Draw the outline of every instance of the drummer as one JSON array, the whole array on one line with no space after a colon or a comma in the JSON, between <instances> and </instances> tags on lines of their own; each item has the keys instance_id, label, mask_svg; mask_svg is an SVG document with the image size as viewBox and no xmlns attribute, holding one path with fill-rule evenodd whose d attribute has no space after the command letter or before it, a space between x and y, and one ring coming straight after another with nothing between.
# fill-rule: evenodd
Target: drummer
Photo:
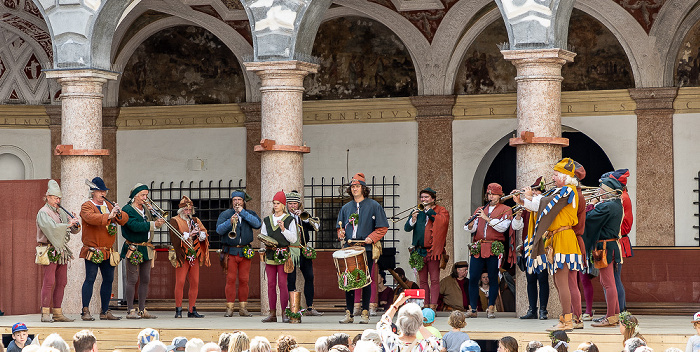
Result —
<instances>
[{"instance_id":1,"label":"drummer","mask_svg":"<svg viewBox=\"0 0 700 352\"><path fill-rule=\"evenodd\" d=\"M345 247L358 243L366 249L366 253L370 272L372 268L372 244L380 241L387 231L389 226L383 207L376 201L368 198L370 191L365 182L365 177L363 173L357 173L353 177L346 192L353 198L341 208L336 225L338 237ZM369 307L371 291L371 285L362 288L362 310L360 324L369 324ZM346 302L346 316L339 322L345 324L354 322L352 311L353 307L355 291L351 290L345 292Z\"/></svg>"}]
</instances>

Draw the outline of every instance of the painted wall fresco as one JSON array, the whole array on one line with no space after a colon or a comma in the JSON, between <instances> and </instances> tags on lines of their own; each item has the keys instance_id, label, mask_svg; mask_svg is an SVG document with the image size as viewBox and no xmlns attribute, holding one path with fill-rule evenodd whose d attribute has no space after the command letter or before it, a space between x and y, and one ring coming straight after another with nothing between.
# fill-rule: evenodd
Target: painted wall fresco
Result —
<instances>
[{"instance_id":1,"label":"painted wall fresco","mask_svg":"<svg viewBox=\"0 0 700 352\"><path fill-rule=\"evenodd\" d=\"M321 25L317 34L312 53L321 60L321 66L317 74L307 76L304 83L306 89L305 98L313 100L412 96L417 94L417 82L414 67L408 51L399 38L381 23L368 19L356 17L347 17L326 21Z\"/></svg>"},{"instance_id":2,"label":"painted wall fresco","mask_svg":"<svg viewBox=\"0 0 700 352\"><path fill-rule=\"evenodd\" d=\"M613 0L631 14L644 29L648 34L653 25L661 8L667 0Z\"/></svg>"},{"instance_id":3,"label":"painted wall fresco","mask_svg":"<svg viewBox=\"0 0 700 352\"><path fill-rule=\"evenodd\" d=\"M686 35L682 42L677 54L675 66L675 73L674 77L675 85L679 87L695 87L700 86L700 22L697 22Z\"/></svg>"},{"instance_id":4,"label":"painted wall fresco","mask_svg":"<svg viewBox=\"0 0 700 352\"><path fill-rule=\"evenodd\" d=\"M177 105L198 104L238 103L245 101L245 83L243 73L239 64L232 52L214 35L202 28L193 26L179 26L162 30L146 40L139 46L129 60L124 70L119 93L119 106L128 106Z\"/></svg>"},{"instance_id":5,"label":"painted wall fresco","mask_svg":"<svg viewBox=\"0 0 700 352\"><path fill-rule=\"evenodd\" d=\"M566 64L562 70L562 91L621 89L635 87L631 68L624 50L612 33L594 18L579 10L573 9L569 29L569 43L577 54L573 63ZM504 60L497 45L508 41L505 26L501 18L487 27L477 38L467 51L458 71L454 89L455 94L479 94L510 93L516 91L515 77L517 69L509 62Z\"/></svg>"}]
</instances>

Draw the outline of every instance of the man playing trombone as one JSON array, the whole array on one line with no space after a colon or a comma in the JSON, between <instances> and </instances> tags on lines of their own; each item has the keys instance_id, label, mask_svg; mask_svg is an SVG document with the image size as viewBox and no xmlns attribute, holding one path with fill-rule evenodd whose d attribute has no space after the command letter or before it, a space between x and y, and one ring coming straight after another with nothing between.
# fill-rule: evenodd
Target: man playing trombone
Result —
<instances>
[{"instance_id":1,"label":"man playing trombone","mask_svg":"<svg viewBox=\"0 0 700 352\"><path fill-rule=\"evenodd\" d=\"M442 258L446 254L444 250L449 222L449 212L443 207L436 204L436 193L432 188L428 187L419 192L420 206L415 208L404 227L405 232L413 232L412 243L413 251L423 258L424 266L418 271L419 277L419 286L425 290L425 300L429 307L436 311L440 290L439 284L440 280L440 262ZM424 211L418 210L421 205Z\"/></svg>"},{"instance_id":2,"label":"man playing trombone","mask_svg":"<svg viewBox=\"0 0 700 352\"><path fill-rule=\"evenodd\" d=\"M210 266L208 233L200 219L194 216L194 204L187 196L183 196L179 204L178 216L169 219L169 231L176 258L172 263L177 265L175 269L176 279L174 293L176 304L175 318L182 318L182 308L183 292L186 279L189 279L188 304L188 317L201 318L205 317L196 311L196 301L198 293L199 275L199 267L203 265Z\"/></svg>"},{"instance_id":3,"label":"man playing trombone","mask_svg":"<svg viewBox=\"0 0 700 352\"><path fill-rule=\"evenodd\" d=\"M127 319L152 319L157 317L146 311L145 304L147 296L151 270L155 256L155 250L152 241L155 229L164 226L165 220L162 216L154 220L156 211L149 203L148 198L149 190L147 186L137 182L130 192L130 202L121 210L128 215L128 222L122 226L122 235L125 240L121 252L121 258L125 259L126 277L125 295L128 311ZM134 309L135 286L139 281L139 310Z\"/></svg>"}]
</instances>

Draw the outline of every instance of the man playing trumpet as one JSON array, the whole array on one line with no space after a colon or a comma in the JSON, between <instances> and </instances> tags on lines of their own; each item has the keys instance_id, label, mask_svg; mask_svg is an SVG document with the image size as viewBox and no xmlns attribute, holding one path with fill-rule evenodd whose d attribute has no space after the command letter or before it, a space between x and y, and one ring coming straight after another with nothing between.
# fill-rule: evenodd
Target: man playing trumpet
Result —
<instances>
[{"instance_id":1,"label":"man playing trumpet","mask_svg":"<svg viewBox=\"0 0 700 352\"><path fill-rule=\"evenodd\" d=\"M449 212L443 207L436 204L436 193L432 188L428 187L419 192L420 204L424 207L423 211L414 210L404 226L405 232L413 232L412 242L413 250L423 257L424 265L418 272L419 276L419 286L425 290L425 300L429 307L436 311L440 290L440 261L445 254L444 250L449 222Z\"/></svg>"},{"instance_id":2,"label":"man playing trumpet","mask_svg":"<svg viewBox=\"0 0 700 352\"><path fill-rule=\"evenodd\" d=\"M172 226L170 230L170 237L176 257L174 264L178 264L175 269L176 279L174 293L176 304L175 318L182 318L182 308L183 292L186 279L189 279L188 304L188 317L201 318L205 317L196 311L196 301L198 293L199 275L199 267L203 265L210 266L208 233L200 219L194 216L194 205L190 198L183 196L179 204L178 216L171 218L169 222ZM174 233L172 229L177 229L188 243L184 243L180 237Z\"/></svg>"}]
</instances>

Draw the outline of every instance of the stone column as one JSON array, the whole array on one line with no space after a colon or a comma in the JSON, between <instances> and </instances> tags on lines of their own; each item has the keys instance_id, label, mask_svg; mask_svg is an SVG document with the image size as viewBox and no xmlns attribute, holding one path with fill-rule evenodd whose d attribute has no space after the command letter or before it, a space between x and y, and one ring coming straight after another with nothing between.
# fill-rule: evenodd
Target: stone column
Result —
<instances>
[{"instance_id":1,"label":"stone column","mask_svg":"<svg viewBox=\"0 0 700 352\"><path fill-rule=\"evenodd\" d=\"M82 70L56 70L46 71L47 78L55 78L62 87L61 102L61 145L57 146L55 152L61 156L61 186L63 194L62 205L78 215L81 204L85 201L88 192L83 179L103 174L103 164L102 157L109 154L107 150L102 149L103 138L102 133L102 88L108 79L117 79L118 73L96 70L84 69ZM82 245L80 233L71 236L70 247L76 257L68 266L68 283L66 287L63 306L65 312L73 314L80 313L82 307L81 296L82 279L85 275L84 262L76 258Z\"/></svg>"},{"instance_id":2,"label":"stone column","mask_svg":"<svg viewBox=\"0 0 700 352\"><path fill-rule=\"evenodd\" d=\"M303 194L304 184L303 153L308 153L310 149L303 144L303 123L302 104L304 88L303 83L304 77L309 73L317 73L318 65L294 60L290 61L250 62L244 64L247 70L255 72L261 78L261 144L255 147L255 151L261 152L260 167L260 198L261 218L270 215L272 211L272 199L275 193L282 190L286 192L296 189ZM261 312L267 312L272 308L268 306L266 296L266 282L261 279Z\"/></svg>"},{"instance_id":3,"label":"stone column","mask_svg":"<svg viewBox=\"0 0 700 352\"><path fill-rule=\"evenodd\" d=\"M516 161L517 167L516 183L518 188L531 184L538 176L544 176L547 180L551 179L553 165L562 158L562 147L568 145L568 140L561 137L561 68L565 63L573 61L575 53L557 48L553 49L509 50L502 51L505 59L510 61L516 66L518 134L521 138L512 138L509 145L517 147ZM525 275L517 270L516 291L516 315L523 315L528 308ZM561 312L561 307L552 280L550 280L550 297L548 305L549 317L557 317Z\"/></svg>"},{"instance_id":4,"label":"stone column","mask_svg":"<svg viewBox=\"0 0 700 352\"><path fill-rule=\"evenodd\" d=\"M51 148L61 144L61 106L57 105L50 105L45 108L50 120L50 126ZM54 154L52 149L51 152L51 170L50 177L53 179L60 179L61 165L60 156Z\"/></svg>"},{"instance_id":5,"label":"stone column","mask_svg":"<svg viewBox=\"0 0 700 352\"><path fill-rule=\"evenodd\" d=\"M636 184L637 188L636 205L636 245L649 246L675 246L675 240L673 136L673 104L678 92L678 87L666 87L662 88L645 88L629 89L631 98L636 101L637 129L637 167Z\"/></svg>"},{"instance_id":6,"label":"stone column","mask_svg":"<svg viewBox=\"0 0 700 352\"><path fill-rule=\"evenodd\" d=\"M417 110L416 120L418 124L418 147L417 190L415 196L417 200L419 191L427 187L433 188L437 193L438 203L446 208L450 215L450 224L448 229L445 250L451 256L446 270L441 271L441 278L450 275L452 264L456 257L454 251L454 235L453 226L454 222L453 205L453 154L452 123L454 119L452 111L457 96L413 96L410 101Z\"/></svg>"}]
</instances>

